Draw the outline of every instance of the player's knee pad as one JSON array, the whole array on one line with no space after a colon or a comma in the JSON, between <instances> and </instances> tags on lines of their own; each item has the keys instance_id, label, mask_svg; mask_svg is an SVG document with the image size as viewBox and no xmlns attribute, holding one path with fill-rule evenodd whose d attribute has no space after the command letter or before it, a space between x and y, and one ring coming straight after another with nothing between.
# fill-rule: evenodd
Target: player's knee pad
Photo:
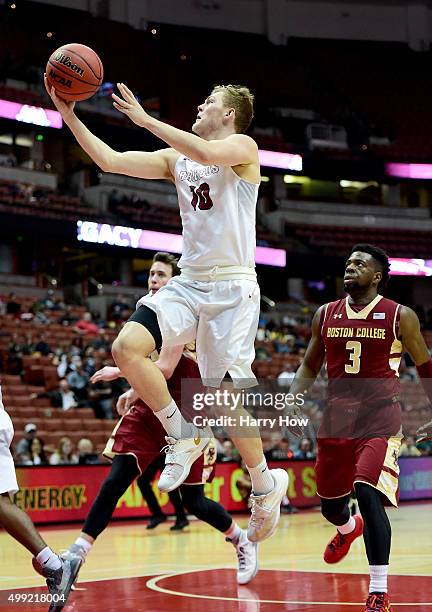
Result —
<instances>
[{"instance_id":1,"label":"player's knee pad","mask_svg":"<svg viewBox=\"0 0 432 612\"><path fill-rule=\"evenodd\" d=\"M349 495L344 497L336 499L331 499L321 498L321 512L324 518L333 524L337 525L341 525L348 521L350 514L348 506Z\"/></svg>"}]
</instances>

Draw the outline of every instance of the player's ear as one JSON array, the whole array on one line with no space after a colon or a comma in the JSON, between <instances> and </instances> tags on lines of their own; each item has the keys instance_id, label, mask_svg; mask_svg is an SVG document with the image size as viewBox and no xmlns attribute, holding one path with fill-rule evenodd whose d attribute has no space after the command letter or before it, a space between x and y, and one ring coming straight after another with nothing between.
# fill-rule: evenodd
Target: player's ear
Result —
<instances>
[{"instance_id":1,"label":"player's ear","mask_svg":"<svg viewBox=\"0 0 432 612\"><path fill-rule=\"evenodd\" d=\"M377 281L377 286L379 285L382 280L383 276L382 272L381 271L377 271L374 276Z\"/></svg>"}]
</instances>

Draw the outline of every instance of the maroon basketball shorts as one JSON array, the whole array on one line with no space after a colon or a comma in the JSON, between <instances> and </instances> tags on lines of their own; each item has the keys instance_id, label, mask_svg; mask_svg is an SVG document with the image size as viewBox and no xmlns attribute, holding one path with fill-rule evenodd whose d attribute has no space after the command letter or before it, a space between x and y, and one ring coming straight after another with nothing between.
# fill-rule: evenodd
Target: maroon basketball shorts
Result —
<instances>
[{"instance_id":1,"label":"maroon basketball shorts","mask_svg":"<svg viewBox=\"0 0 432 612\"><path fill-rule=\"evenodd\" d=\"M317 492L320 497L334 499L348 495L352 492L354 483L359 482L368 484L383 493L392 505L397 506L399 493L399 471L398 458L401 441L400 437L377 437L375 438L347 439L334 439L326 438L317 440L317 455L316 468Z\"/></svg>"},{"instance_id":2,"label":"maroon basketball shorts","mask_svg":"<svg viewBox=\"0 0 432 612\"><path fill-rule=\"evenodd\" d=\"M154 415L151 409L142 402L137 402L119 421L113 431L103 452L104 456L112 460L117 455L131 455L135 457L139 471L143 473L146 468L160 453L161 448L166 445L165 437L166 433L159 421ZM204 453L194 463L184 484L204 484L213 480L216 457L216 448L213 439Z\"/></svg>"}]
</instances>

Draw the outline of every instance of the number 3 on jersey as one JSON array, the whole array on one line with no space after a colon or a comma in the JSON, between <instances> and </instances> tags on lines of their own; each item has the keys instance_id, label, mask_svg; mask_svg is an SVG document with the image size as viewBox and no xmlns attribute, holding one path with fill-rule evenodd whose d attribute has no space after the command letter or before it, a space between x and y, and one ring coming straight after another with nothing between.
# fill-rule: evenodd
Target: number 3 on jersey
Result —
<instances>
[{"instance_id":1,"label":"number 3 on jersey","mask_svg":"<svg viewBox=\"0 0 432 612\"><path fill-rule=\"evenodd\" d=\"M210 187L207 183L203 183L197 187L191 185L189 186L192 194L191 204L194 210L196 210L198 205L199 210L208 210L212 208L213 204L212 200L210 196Z\"/></svg>"},{"instance_id":2,"label":"number 3 on jersey","mask_svg":"<svg viewBox=\"0 0 432 612\"><path fill-rule=\"evenodd\" d=\"M362 347L360 341L348 341L346 344L346 349L350 352L349 359L351 363L345 365L345 372L349 374L358 374L360 370L360 360Z\"/></svg>"}]
</instances>

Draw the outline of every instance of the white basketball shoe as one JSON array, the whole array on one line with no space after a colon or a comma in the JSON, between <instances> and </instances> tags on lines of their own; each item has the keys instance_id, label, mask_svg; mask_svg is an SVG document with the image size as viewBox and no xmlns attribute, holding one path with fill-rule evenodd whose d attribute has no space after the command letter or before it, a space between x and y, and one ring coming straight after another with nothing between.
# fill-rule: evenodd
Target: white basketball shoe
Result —
<instances>
[{"instance_id":1,"label":"white basketball shoe","mask_svg":"<svg viewBox=\"0 0 432 612\"><path fill-rule=\"evenodd\" d=\"M275 486L270 492L264 495L258 495L251 494L250 498L251 502L251 516L249 522L247 534L248 539L252 542L258 542L270 537L274 532L280 517L280 505L283 497L286 493L289 482L288 473L282 469L273 469L270 470L273 477Z\"/></svg>"}]
</instances>

